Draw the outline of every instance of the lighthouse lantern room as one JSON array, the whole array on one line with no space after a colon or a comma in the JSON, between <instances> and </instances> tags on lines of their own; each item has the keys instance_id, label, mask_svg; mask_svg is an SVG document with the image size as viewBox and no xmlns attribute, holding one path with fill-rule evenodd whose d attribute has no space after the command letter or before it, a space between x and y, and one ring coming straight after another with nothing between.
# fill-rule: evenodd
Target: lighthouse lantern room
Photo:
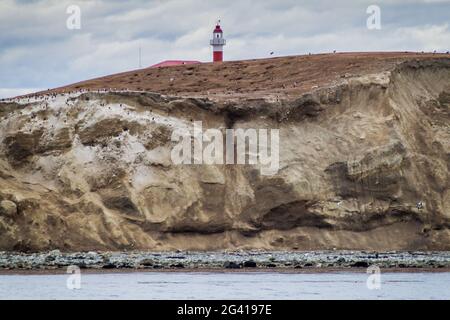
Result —
<instances>
[{"instance_id":1,"label":"lighthouse lantern room","mask_svg":"<svg viewBox=\"0 0 450 320\"><path fill-rule=\"evenodd\" d=\"M210 44L213 48L213 62L222 62L223 60L223 47L226 43L225 39L223 37L223 32L220 26L220 19L217 23L215 28L213 32L213 39L210 40Z\"/></svg>"}]
</instances>

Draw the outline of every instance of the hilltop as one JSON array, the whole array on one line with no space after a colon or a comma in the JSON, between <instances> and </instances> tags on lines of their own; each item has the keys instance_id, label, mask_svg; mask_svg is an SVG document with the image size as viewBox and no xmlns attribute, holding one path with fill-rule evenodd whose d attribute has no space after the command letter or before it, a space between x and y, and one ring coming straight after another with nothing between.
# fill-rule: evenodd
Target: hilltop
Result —
<instances>
[{"instance_id":1,"label":"hilltop","mask_svg":"<svg viewBox=\"0 0 450 320\"><path fill-rule=\"evenodd\" d=\"M295 98L314 89L341 83L343 78L348 78L392 70L398 64L406 61L425 60L440 58L450 58L450 54L415 53L411 52L382 52L378 53L337 53L281 57L265 59L235 61L157 68L147 68L116 74L76 83L51 90L37 93L56 93L71 92L79 90L122 90L155 92L170 95L205 98L224 101L228 100L260 98L273 99L279 98L284 99Z\"/></svg>"}]
</instances>

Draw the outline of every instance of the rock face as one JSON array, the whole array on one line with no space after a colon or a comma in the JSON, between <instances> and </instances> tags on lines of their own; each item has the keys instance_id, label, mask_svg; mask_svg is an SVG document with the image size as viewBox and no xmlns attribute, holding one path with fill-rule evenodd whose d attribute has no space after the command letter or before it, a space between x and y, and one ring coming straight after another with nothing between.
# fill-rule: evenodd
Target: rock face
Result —
<instances>
[{"instance_id":1,"label":"rock face","mask_svg":"<svg viewBox=\"0 0 450 320\"><path fill-rule=\"evenodd\" d=\"M0 103L0 250L100 250L149 249L153 250L282 249L450 250L450 59L404 61L387 71L343 78L337 83L284 99L213 99L170 96L147 92L92 92L68 94ZM170 140L174 129L190 130L196 120L203 122L203 128L260 128L280 130L280 169L276 175L264 176L255 165L175 165L169 156L175 144Z\"/></svg>"},{"instance_id":2,"label":"rock face","mask_svg":"<svg viewBox=\"0 0 450 320\"><path fill-rule=\"evenodd\" d=\"M4 200L0 202L0 215L8 216L9 217L14 218L14 217L17 213L17 207L15 203L11 201L8 200Z\"/></svg>"}]
</instances>

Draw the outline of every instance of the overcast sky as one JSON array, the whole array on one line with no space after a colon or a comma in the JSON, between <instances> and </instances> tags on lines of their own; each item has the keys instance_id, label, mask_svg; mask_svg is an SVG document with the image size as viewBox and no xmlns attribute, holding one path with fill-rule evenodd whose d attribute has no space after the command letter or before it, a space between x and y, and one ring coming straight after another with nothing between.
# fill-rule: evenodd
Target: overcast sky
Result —
<instances>
[{"instance_id":1,"label":"overcast sky","mask_svg":"<svg viewBox=\"0 0 450 320\"><path fill-rule=\"evenodd\" d=\"M139 47L142 47L142 66L146 67L166 59L181 59L210 61L212 55L209 41L216 20L220 18L227 43L224 49L224 60L233 60L269 57L271 51L276 56L337 51L419 51L450 51L450 0L385 0L376 1L354 0L327 1L273 0L157 0L153 1L135 0L128 1L116 0L0 0L0 97L7 97L27 92L59 86L94 77L139 68ZM381 10L381 30L368 30L366 22L369 15L366 11L370 5L378 5ZM81 29L68 29L66 22L70 15L65 12L70 5L77 5L81 10Z\"/></svg>"}]
</instances>

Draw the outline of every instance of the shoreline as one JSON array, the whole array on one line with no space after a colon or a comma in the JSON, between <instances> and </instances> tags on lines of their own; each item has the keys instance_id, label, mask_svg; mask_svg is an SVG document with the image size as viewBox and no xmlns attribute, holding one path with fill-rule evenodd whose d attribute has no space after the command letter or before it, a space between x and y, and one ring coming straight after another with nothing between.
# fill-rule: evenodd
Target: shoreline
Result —
<instances>
[{"instance_id":1,"label":"shoreline","mask_svg":"<svg viewBox=\"0 0 450 320\"><path fill-rule=\"evenodd\" d=\"M338 273L367 273L365 268L321 268L313 267L311 268L243 268L237 269L215 268L191 268L163 269L141 268L129 268L107 269L80 269L81 274L106 274L139 273L194 273L268 273L293 274L315 274ZM66 268L59 268L57 269L0 269L0 276L7 275L64 275L69 274ZM450 267L445 268L380 268L381 273L445 273L450 272Z\"/></svg>"},{"instance_id":2,"label":"shoreline","mask_svg":"<svg viewBox=\"0 0 450 320\"><path fill-rule=\"evenodd\" d=\"M58 250L37 253L0 252L0 274L65 274L69 266L78 267L82 273L95 273L104 274L108 273L161 272L167 273L178 272L188 273L209 272L225 273L254 272L304 273L366 272L369 267L377 267L384 272L450 272L450 251L434 252L399 252L395 251L383 252L351 251L252 251L218 252L214 251L206 252L179 251L157 252L142 251L122 252L62 252Z\"/></svg>"}]
</instances>

